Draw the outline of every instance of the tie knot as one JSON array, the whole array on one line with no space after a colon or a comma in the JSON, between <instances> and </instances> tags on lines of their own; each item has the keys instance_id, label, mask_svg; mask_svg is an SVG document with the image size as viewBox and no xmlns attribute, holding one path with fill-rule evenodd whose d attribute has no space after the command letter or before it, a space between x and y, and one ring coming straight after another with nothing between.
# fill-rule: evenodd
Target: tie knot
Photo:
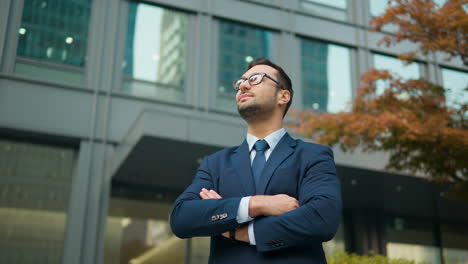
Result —
<instances>
[{"instance_id":1,"label":"tie knot","mask_svg":"<svg viewBox=\"0 0 468 264\"><path fill-rule=\"evenodd\" d=\"M254 147L256 151L264 152L262 151L264 151L269 147L267 142L264 140L259 140L255 143Z\"/></svg>"}]
</instances>

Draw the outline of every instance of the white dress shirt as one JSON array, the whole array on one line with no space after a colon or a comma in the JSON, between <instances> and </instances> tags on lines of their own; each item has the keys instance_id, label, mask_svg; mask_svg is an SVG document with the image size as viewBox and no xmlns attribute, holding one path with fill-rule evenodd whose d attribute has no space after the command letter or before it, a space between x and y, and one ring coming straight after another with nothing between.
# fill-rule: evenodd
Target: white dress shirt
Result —
<instances>
[{"instance_id":1,"label":"white dress shirt","mask_svg":"<svg viewBox=\"0 0 468 264\"><path fill-rule=\"evenodd\" d=\"M237 215L237 223L243 223L250 222L248 226L248 233L251 246L256 244L254 233L254 226L252 222L253 218L249 216L249 204L251 196L243 197L240 202ZM266 162L274 149L280 140L286 133L285 129L281 128L265 137L264 139L268 144L269 148L265 152ZM253 148L256 141L260 139L248 133L246 139L249 148L250 154L251 165L256 155L256 150Z\"/></svg>"}]
</instances>

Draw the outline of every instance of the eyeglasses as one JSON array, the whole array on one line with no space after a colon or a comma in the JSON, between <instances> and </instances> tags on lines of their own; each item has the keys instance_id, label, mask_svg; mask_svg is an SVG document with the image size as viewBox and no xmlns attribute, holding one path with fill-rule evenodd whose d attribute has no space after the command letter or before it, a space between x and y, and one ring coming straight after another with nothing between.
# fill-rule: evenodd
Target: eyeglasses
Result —
<instances>
[{"instance_id":1,"label":"eyeglasses","mask_svg":"<svg viewBox=\"0 0 468 264\"><path fill-rule=\"evenodd\" d=\"M251 77L245 78L241 78L237 80L234 81L233 84L234 89L237 91L240 89L240 85L245 81L247 80L248 81L250 85L257 85L261 83L264 77L266 77L276 83L280 88L284 89L282 84L277 81L267 74L265 73L255 73L250 76Z\"/></svg>"}]
</instances>

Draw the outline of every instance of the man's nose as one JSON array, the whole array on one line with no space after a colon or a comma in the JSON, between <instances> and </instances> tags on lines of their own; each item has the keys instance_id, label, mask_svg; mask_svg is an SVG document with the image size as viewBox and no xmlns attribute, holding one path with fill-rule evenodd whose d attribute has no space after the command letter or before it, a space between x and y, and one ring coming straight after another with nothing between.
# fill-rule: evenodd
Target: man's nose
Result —
<instances>
[{"instance_id":1,"label":"man's nose","mask_svg":"<svg viewBox=\"0 0 468 264\"><path fill-rule=\"evenodd\" d=\"M243 80L239 87L239 88L242 92L246 90L250 90L251 88L251 86L248 80Z\"/></svg>"}]
</instances>

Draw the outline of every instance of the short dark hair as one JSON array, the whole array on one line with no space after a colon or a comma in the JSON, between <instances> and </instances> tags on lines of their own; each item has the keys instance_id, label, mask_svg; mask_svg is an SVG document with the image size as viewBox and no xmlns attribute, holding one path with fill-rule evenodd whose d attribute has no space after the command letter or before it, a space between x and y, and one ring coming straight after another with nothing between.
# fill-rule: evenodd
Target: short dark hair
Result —
<instances>
[{"instance_id":1,"label":"short dark hair","mask_svg":"<svg viewBox=\"0 0 468 264\"><path fill-rule=\"evenodd\" d=\"M292 102L294 91L293 93L292 83L289 77L283 69L279 66L268 59L264 57L261 57L254 60L248 64L247 69L248 70L257 65L266 65L271 67L277 70L278 74L278 80L281 84L283 89L288 90L290 93L290 100L287 104L283 116L284 117L288 111Z\"/></svg>"}]
</instances>

